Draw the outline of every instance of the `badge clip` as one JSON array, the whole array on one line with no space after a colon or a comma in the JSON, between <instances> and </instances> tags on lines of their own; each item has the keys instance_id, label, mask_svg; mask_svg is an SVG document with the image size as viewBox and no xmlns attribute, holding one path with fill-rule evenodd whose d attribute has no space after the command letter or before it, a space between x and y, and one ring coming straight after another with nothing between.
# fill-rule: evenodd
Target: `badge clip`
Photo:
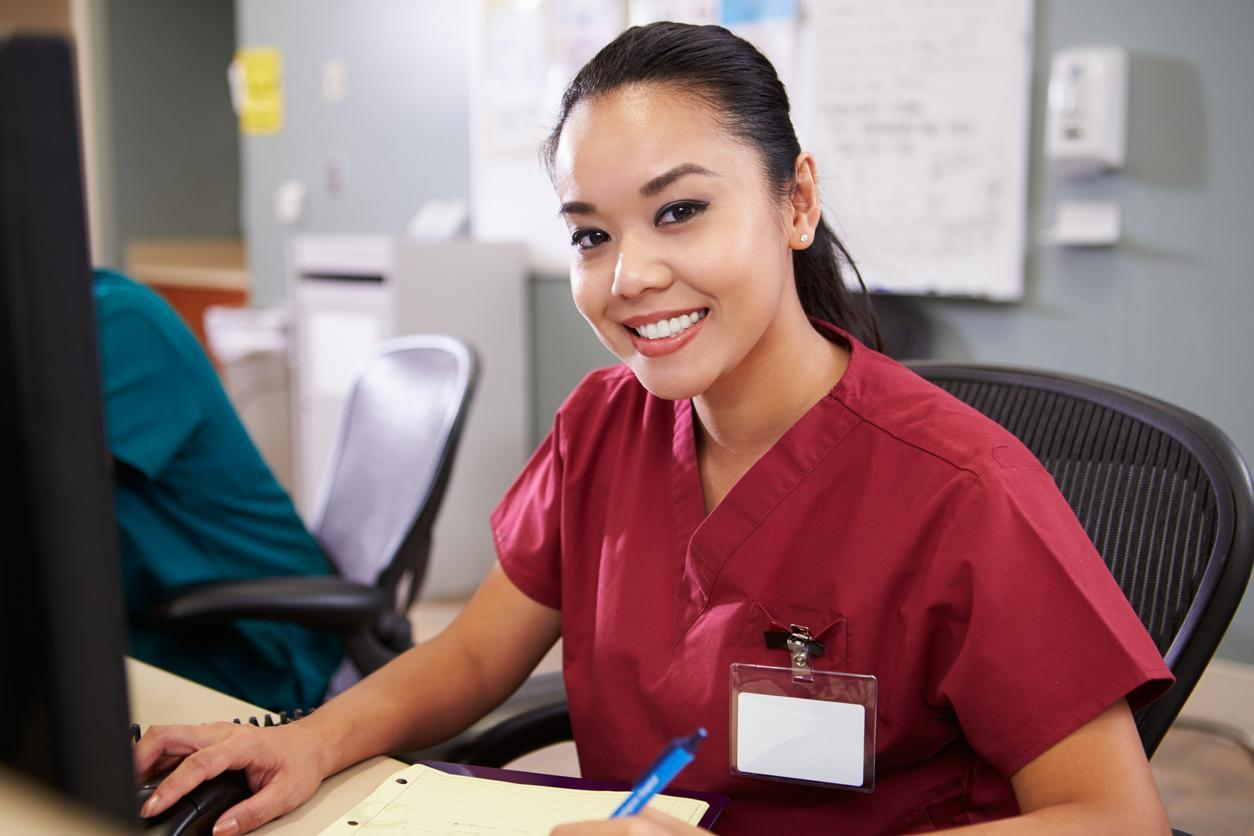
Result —
<instances>
[{"instance_id":1,"label":"badge clip","mask_svg":"<svg viewBox=\"0 0 1254 836\"><path fill-rule=\"evenodd\" d=\"M764 630L765 641L768 648L785 650L789 653L794 680L799 681L810 681L812 670L811 659L823 656L824 647L822 643L814 639L809 628L801 625L791 624L786 631L782 627Z\"/></svg>"}]
</instances>

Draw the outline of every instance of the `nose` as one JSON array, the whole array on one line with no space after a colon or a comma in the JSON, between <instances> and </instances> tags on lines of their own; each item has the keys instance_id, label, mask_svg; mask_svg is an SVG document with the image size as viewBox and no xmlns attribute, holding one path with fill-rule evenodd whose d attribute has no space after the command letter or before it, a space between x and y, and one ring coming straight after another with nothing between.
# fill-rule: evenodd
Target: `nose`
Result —
<instances>
[{"instance_id":1,"label":"nose","mask_svg":"<svg viewBox=\"0 0 1254 836\"><path fill-rule=\"evenodd\" d=\"M638 296L648 291L665 288L671 283L671 274L664 262L639 242L630 242L621 238L611 291L615 297L630 298Z\"/></svg>"}]
</instances>

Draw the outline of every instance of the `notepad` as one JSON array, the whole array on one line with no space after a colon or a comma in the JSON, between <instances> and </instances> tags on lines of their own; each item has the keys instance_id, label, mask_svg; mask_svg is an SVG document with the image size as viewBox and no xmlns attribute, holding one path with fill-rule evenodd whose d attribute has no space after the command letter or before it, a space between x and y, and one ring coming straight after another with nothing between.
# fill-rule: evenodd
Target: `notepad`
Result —
<instances>
[{"instance_id":1,"label":"notepad","mask_svg":"<svg viewBox=\"0 0 1254 836\"><path fill-rule=\"evenodd\" d=\"M513 836L547 836L555 825L576 821L606 819L627 796L628 792L573 789L522 784L446 773L418 763L395 773L348 813L322 832L322 836L363 836L384 833L394 836L448 836L452 834L509 834ZM696 826L710 805L706 801L658 794L648 806L690 824Z\"/></svg>"}]
</instances>

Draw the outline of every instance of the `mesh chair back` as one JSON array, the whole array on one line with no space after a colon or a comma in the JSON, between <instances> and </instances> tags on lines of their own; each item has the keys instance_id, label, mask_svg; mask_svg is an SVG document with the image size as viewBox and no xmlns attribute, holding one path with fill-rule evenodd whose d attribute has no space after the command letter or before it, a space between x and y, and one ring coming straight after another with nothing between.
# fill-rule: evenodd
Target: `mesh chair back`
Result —
<instances>
[{"instance_id":1,"label":"mesh chair back","mask_svg":"<svg viewBox=\"0 0 1254 836\"><path fill-rule=\"evenodd\" d=\"M920 362L910 368L1010 430L1030 449L1052 475L1178 680L1172 691L1137 717L1146 752L1151 755L1203 671L1238 605L1250 573L1253 505L1248 469L1227 437L1210 422L1163 402L1099 382L1049 373L1015 369Z\"/></svg>"},{"instance_id":2,"label":"mesh chair back","mask_svg":"<svg viewBox=\"0 0 1254 836\"><path fill-rule=\"evenodd\" d=\"M477 375L477 362L473 350L461 341L442 335L419 335L394 339L384 343L353 385L342 414L338 438L311 528L339 572L352 580L384 588L400 614L406 612L425 574L433 525L444 491Z\"/></svg>"}]
</instances>

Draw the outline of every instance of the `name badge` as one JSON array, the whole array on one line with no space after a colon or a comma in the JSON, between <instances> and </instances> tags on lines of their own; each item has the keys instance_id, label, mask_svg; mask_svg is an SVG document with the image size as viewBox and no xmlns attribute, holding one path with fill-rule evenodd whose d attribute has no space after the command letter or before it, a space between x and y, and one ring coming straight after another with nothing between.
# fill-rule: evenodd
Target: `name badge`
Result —
<instances>
[{"instance_id":1,"label":"name badge","mask_svg":"<svg viewBox=\"0 0 1254 836\"><path fill-rule=\"evenodd\" d=\"M731 664L731 774L738 776L872 792L874 788L877 682L874 676L815 670L811 665L811 653L822 653L822 646L812 640L804 627L792 626L792 634L784 644L792 663L788 668L737 663ZM779 646L778 639L767 632L768 646Z\"/></svg>"}]
</instances>

